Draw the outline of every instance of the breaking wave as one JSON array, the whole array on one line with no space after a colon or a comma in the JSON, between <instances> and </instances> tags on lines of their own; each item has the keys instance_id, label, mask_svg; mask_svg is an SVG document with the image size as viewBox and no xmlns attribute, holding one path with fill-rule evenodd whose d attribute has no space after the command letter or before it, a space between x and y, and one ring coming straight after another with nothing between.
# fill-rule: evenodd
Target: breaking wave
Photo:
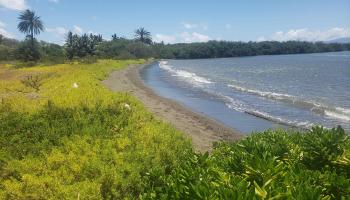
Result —
<instances>
[{"instance_id":1,"label":"breaking wave","mask_svg":"<svg viewBox=\"0 0 350 200\"><path fill-rule=\"evenodd\" d=\"M196 85L209 84L213 83L213 82L203 77L199 76L194 73L183 70L175 69L170 65L169 66L167 61L160 61L159 63L159 67L171 73L173 75L171 76L176 76L181 78L185 80L190 83L192 83Z\"/></svg>"},{"instance_id":2,"label":"breaking wave","mask_svg":"<svg viewBox=\"0 0 350 200\"><path fill-rule=\"evenodd\" d=\"M350 109L339 107L337 107L327 106L320 103L308 100L301 99L297 97L292 95L272 92L261 91L253 89L246 88L239 86L231 84L227 85L233 89L237 91L244 92L255 95L265 98L275 100L293 105L299 107L307 109L319 115L325 116L344 121L350 121Z\"/></svg>"}]
</instances>

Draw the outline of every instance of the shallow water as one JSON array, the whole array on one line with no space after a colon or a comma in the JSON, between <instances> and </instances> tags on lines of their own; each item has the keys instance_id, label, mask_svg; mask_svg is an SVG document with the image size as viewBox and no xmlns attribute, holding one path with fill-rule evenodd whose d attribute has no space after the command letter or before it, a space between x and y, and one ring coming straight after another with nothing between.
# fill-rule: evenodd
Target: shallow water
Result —
<instances>
[{"instance_id":1,"label":"shallow water","mask_svg":"<svg viewBox=\"0 0 350 200\"><path fill-rule=\"evenodd\" d=\"M263 130L267 128L293 127L308 128L314 125L321 125L326 127L343 126L346 130L350 130L350 51L329 53L288 55L262 56L232 58L185 60L163 60L142 70L141 74L146 84L162 96L177 100L184 105L215 119L244 133Z\"/></svg>"}]
</instances>

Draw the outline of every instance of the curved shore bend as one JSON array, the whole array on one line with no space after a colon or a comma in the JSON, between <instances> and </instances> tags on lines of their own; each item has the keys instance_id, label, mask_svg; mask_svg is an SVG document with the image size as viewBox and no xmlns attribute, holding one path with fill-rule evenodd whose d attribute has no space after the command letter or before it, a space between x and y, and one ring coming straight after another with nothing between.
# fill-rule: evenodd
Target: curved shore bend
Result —
<instances>
[{"instance_id":1,"label":"curved shore bend","mask_svg":"<svg viewBox=\"0 0 350 200\"><path fill-rule=\"evenodd\" d=\"M104 85L113 91L120 92L126 92L138 98L144 105L148 109L158 118L171 124L179 130L183 132L192 139L192 142L195 150L200 152L211 151L213 142L226 140L226 141L242 139L242 134L237 131L230 128L217 121L195 112L181 104L173 100L162 97L158 95L151 89L146 86L140 76L140 70L150 64L145 64L143 65L132 65L121 70L113 71L106 80L102 81Z\"/></svg>"}]
</instances>

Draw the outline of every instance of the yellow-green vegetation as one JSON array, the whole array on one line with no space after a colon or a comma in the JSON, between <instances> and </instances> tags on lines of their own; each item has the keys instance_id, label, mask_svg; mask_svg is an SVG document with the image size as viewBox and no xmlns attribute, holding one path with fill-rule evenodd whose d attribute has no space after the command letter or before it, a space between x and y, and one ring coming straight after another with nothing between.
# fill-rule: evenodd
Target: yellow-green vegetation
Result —
<instances>
[{"instance_id":1,"label":"yellow-green vegetation","mask_svg":"<svg viewBox=\"0 0 350 200\"><path fill-rule=\"evenodd\" d=\"M306 132L268 131L253 134L235 142L221 142L216 144L212 153L198 154L193 152L189 141L180 133L170 126L154 118L136 99L124 93L113 93L102 86L101 82L111 70L117 70L130 64L142 63L144 60L124 61L102 60L94 64L67 64L17 69L10 65L0 66L0 199L250 199L350 199L350 136L340 127L329 130L318 127Z\"/></svg>"},{"instance_id":2,"label":"yellow-green vegetation","mask_svg":"<svg viewBox=\"0 0 350 200\"><path fill-rule=\"evenodd\" d=\"M190 143L178 132L173 128L153 118L138 101L126 94L121 93L117 94L111 92L101 85L101 82L111 70L117 70L130 64L135 64L145 62L143 60L131 61L121 61L103 60L93 64L65 64L59 65L16 69L9 65L1 66L0 77L0 97L1 101L0 114L0 174L0 199L75 199L128 198L137 197L144 192L145 187L143 179L147 178L146 174L151 170L164 174L169 174L172 168L176 165L186 149L191 150ZM35 89L31 85L39 85L39 89Z\"/></svg>"}]
</instances>

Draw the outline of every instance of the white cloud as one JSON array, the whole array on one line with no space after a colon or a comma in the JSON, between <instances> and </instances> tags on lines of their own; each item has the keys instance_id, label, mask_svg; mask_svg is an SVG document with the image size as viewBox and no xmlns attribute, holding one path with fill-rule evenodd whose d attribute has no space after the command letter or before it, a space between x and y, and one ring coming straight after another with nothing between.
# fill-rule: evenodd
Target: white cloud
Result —
<instances>
[{"instance_id":1,"label":"white cloud","mask_svg":"<svg viewBox=\"0 0 350 200\"><path fill-rule=\"evenodd\" d=\"M259 42L266 41L267 39L263 36L261 36L257 38L258 43Z\"/></svg>"},{"instance_id":2,"label":"white cloud","mask_svg":"<svg viewBox=\"0 0 350 200\"><path fill-rule=\"evenodd\" d=\"M74 27L73 32L77 34L82 34L83 33L83 29L80 27L76 25L75 26L74 24L73 29Z\"/></svg>"},{"instance_id":3,"label":"white cloud","mask_svg":"<svg viewBox=\"0 0 350 200\"><path fill-rule=\"evenodd\" d=\"M171 35L156 34L154 40L156 42L172 43L174 43L176 41L176 37Z\"/></svg>"},{"instance_id":4,"label":"white cloud","mask_svg":"<svg viewBox=\"0 0 350 200\"><path fill-rule=\"evenodd\" d=\"M0 6L2 6L9 9L15 10L19 10L19 11L27 9L28 7L26 0L0 0Z\"/></svg>"},{"instance_id":5,"label":"white cloud","mask_svg":"<svg viewBox=\"0 0 350 200\"><path fill-rule=\"evenodd\" d=\"M322 30L310 30L306 28L300 29L292 29L285 32L283 31L279 31L275 32L272 36L268 37L261 36L256 40L261 41L265 40L284 41L292 40L307 41L326 41L338 38L345 37L350 37L350 28L342 28L336 27L334 28L329 28L331 29L320 31Z\"/></svg>"},{"instance_id":6,"label":"white cloud","mask_svg":"<svg viewBox=\"0 0 350 200\"><path fill-rule=\"evenodd\" d=\"M195 32L190 33L188 32L184 32L180 34L181 41L180 42L190 43L195 42L206 42L210 40L211 38L209 36L205 35Z\"/></svg>"},{"instance_id":7,"label":"white cloud","mask_svg":"<svg viewBox=\"0 0 350 200\"><path fill-rule=\"evenodd\" d=\"M231 29L232 25L231 27L231 24L225 24L225 28L227 29Z\"/></svg>"},{"instance_id":8,"label":"white cloud","mask_svg":"<svg viewBox=\"0 0 350 200\"><path fill-rule=\"evenodd\" d=\"M4 36L4 37L11 38L15 38L15 36L11 33L9 32L5 29L6 25L6 24L1 21L0 22L0 34Z\"/></svg>"},{"instance_id":9,"label":"white cloud","mask_svg":"<svg viewBox=\"0 0 350 200\"><path fill-rule=\"evenodd\" d=\"M63 27L61 27L57 26L59 27L50 28L46 28L46 31L52 33L54 33L60 35L64 35L68 33L68 30Z\"/></svg>"},{"instance_id":10,"label":"white cloud","mask_svg":"<svg viewBox=\"0 0 350 200\"><path fill-rule=\"evenodd\" d=\"M154 41L157 42L172 43L183 43L202 42L206 42L212 39L209 36L195 32L183 32L178 34L172 35L156 34L154 38Z\"/></svg>"},{"instance_id":11,"label":"white cloud","mask_svg":"<svg viewBox=\"0 0 350 200\"><path fill-rule=\"evenodd\" d=\"M7 38L12 38L12 39L16 37L11 33L7 31L3 28L0 28L0 34Z\"/></svg>"},{"instance_id":12,"label":"white cloud","mask_svg":"<svg viewBox=\"0 0 350 200\"><path fill-rule=\"evenodd\" d=\"M184 23L181 23L183 27L187 29L191 29L200 28L204 30L207 30L208 28L207 24L203 23L196 24L194 23L182 22Z\"/></svg>"},{"instance_id":13,"label":"white cloud","mask_svg":"<svg viewBox=\"0 0 350 200\"><path fill-rule=\"evenodd\" d=\"M193 24L185 22L183 22L182 25L187 29L197 28L199 26L197 24Z\"/></svg>"},{"instance_id":14,"label":"white cloud","mask_svg":"<svg viewBox=\"0 0 350 200\"><path fill-rule=\"evenodd\" d=\"M98 33L91 30L90 29L87 33L89 34L98 35Z\"/></svg>"},{"instance_id":15,"label":"white cloud","mask_svg":"<svg viewBox=\"0 0 350 200\"><path fill-rule=\"evenodd\" d=\"M50 2L55 3L59 3L59 0L47 0Z\"/></svg>"}]
</instances>

